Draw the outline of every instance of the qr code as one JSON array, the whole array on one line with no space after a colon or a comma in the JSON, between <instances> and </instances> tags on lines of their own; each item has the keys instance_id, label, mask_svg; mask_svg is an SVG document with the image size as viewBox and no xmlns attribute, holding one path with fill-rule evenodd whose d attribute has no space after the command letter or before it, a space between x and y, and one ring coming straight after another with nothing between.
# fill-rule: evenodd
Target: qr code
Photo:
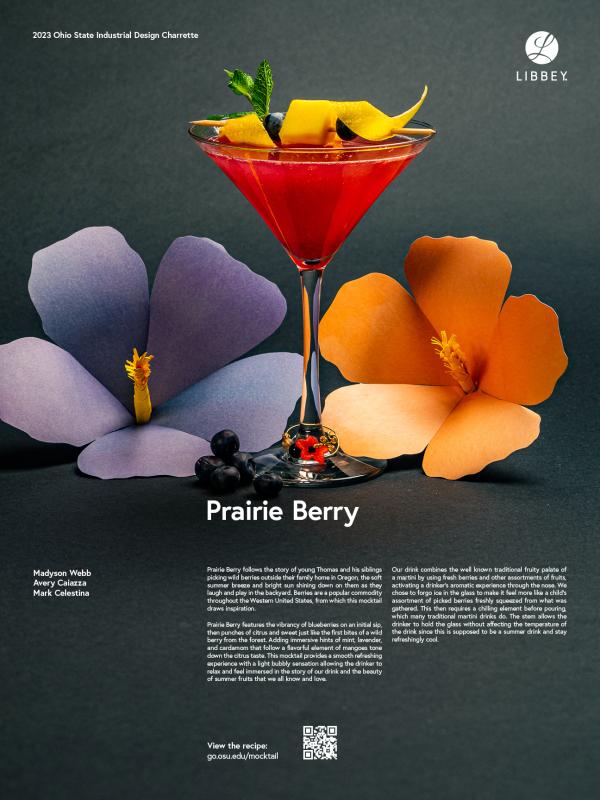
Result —
<instances>
[{"instance_id":1,"label":"qr code","mask_svg":"<svg viewBox=\"0 0 600 800\"><path fill-rule=\"evenodd\" d=\"M333 725L303 725L303 760L320 760L337 759L337 726Z\"/></svg>"}]
</instances>

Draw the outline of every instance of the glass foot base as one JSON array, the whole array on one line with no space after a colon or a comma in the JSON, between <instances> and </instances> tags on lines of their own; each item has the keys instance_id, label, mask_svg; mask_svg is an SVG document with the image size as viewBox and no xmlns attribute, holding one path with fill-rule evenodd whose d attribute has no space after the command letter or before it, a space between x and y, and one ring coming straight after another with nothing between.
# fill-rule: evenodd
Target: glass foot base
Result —
<instances>
[{"instance_id":1,"label":"glass foot base","mask_svg":"<svg viewBox=\"0 0 600 800\"><path fill-rule=\"evenodd\" d=\"M302 461L290 458L286 450L281 447L275 447L257 454L252 458L256 465L257 474L268 472L276 474L282 478L284 485L305 488L317 488L350 484L375 478L385 470L387 462L383 460L377 460L364 457L356 458L339 451L335 455L327 457L324 464Z\"/></svg>"}]
</instances>

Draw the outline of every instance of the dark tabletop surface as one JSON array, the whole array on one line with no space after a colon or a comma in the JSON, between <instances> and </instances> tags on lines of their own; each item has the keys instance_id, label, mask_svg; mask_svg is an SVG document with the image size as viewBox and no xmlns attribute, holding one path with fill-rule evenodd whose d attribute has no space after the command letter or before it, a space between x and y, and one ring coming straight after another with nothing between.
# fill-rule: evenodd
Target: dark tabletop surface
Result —
<instances>
[{"instance_id":1,"label":"dark tabletop surface","mask_svg":"<svg viewBox=\"0 0 600 800\"><path fill-rule=\"evenodd\" d=\"M5 798L319 798L590 798L597 795L599 734L597 698L598 416L598 191L597 8L590 2L422 2L408 6L392 2L147 3L32 3L7 10L3 38L5 112L0 313L0 343L44 332L26 292L32 253L88 225L111 225L122 231L153 274L163 252L175 236L207 235L281 287L290 305L286 323L256 351L298 350L297 278L280 247L246 202L186 138L186 121L199 114L228 110L221 67L252 68L268 55L276 78L274 108L295 96L361 96L387 109L410 104L426 80L432 89L423 114L440 132L428 150L374 205L326 272L324 308L344 281L375 270L399 277L410 241L424 234L476 235L497 241L513 260L512 294L532 292L557 309L570 366L551 399L541 407L542 433L535 445L469 479L451 483L424 477L417 458L401 459L378 481L326 493L286 492L280 502L287 512L296 496L317 504L360 505L359 519L351 529L327 523L206 524L205 497L190 479L155 478L104 482L77 474L75 448L40 444L4 424L0 428L2 529L3 677ZM568 565L570 634L564 639L445 642L433 648L387 648L384 677L295 689L249 684L208 688L204 681L204 572L207 564L371 564L389 567L393 564ZM561 42L556 68L568 70L568 83L516 83L514 71L532 68L523 51L526 36L539 29L551 30ZM32 600L31 569L92 569L92 596L84 601ZM135 30L199 31L199 41L33 41L32 30ZM268 741L281 752L277 763L205 764L205 743L209 738ZM322 721L340 726L340 759L335 763L302 764L298 737L301 724ZM333 366L324 365L325 391L343 382ZM342 607L332 617L355 619L357 611Z\"/></svg>"}]
</instances>

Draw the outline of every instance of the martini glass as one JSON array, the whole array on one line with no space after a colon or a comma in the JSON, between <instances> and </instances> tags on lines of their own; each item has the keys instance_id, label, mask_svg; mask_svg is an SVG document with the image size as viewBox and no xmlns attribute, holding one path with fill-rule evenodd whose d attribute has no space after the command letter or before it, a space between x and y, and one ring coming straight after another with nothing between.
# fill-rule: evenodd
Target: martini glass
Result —
<instances>
[{"instance_id":1,"label":"martini glass","mask_svg":"<svg viewBox=\"0 0 600 800\"><path fill-rule=\"evenodd\" d=\"M319 344L320 296L324 270L357 223L384 190L424 149L434 134L427 124L412 120L411 127L428 131L421 134L399 135L377 144L358 139L332 147L256 147L219 142L217 129L193 126L188 131L198 146L209 156L250 202L286 250L298 271L300 281L304 364L299 420L283 433L281 444L253 457L259 470L277 473L286 485L317 487L351 483L376 477L385 469L386 462L362 457L352 457L341 451L335 432L322 424L319 378Z\"/></svg>"}]
</instances>

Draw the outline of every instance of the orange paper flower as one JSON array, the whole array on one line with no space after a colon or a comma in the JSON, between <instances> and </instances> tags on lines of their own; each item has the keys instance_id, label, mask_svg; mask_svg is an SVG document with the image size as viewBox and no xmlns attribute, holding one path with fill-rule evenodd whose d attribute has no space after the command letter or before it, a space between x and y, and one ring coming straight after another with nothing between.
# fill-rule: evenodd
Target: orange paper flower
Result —
<instances>
[{"instance_id":1,"label":"orange paper flower","mask_svg":"<svg viewBox=\"0 0 600 800\"><path fill-rule=\"evenodd\" d=\"M338 389L327 397L323 422L336 431L343 449L350 454L384 459L424 451L423 469L427 475L455 479L478 472L487 465L531 444L539 436L540 416L523 406L540 404L550 396L567 363L555 311L532 295L512 296L503 303L511 272L511 262L495 243L473 237L422 237L412 244L405 263L405 272L413 297L390 276L374 273L343 285L320 325L322 356L333 362L353 385Z\"/></svg>"}]
</instances>

